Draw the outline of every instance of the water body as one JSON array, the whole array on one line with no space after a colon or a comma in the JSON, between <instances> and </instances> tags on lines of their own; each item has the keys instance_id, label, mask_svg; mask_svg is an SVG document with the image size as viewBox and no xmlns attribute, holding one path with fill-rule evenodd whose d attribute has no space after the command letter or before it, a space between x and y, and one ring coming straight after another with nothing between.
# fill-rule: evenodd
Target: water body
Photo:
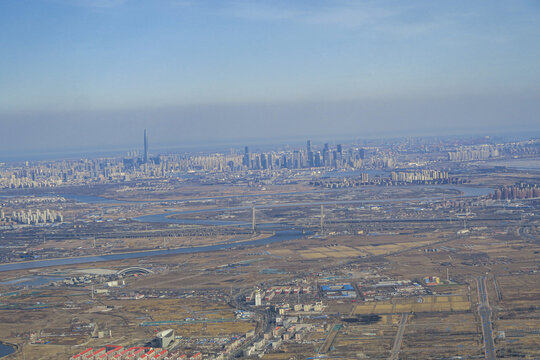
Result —
<instances>
[{"instance_id":1,"label":"water body","mask_svg":"<svg viewBox=\"0 0 540 360\"><path fill-rule=\"evenodd\" d=\"M225 250L240 246L256 246L285 241L294 240L313 233L296 228L288 224L261 224L266 230L275 231L274 235L267 238L237 243L224 242L220 244L171 249L155 250L105 255L31 261L20 262L0 265L0 272L6 271L85 263L119 260L152 256L157 256ZM171 215L179 215L197 212L216 212L243 209L247 209L251 207L237 207L235 208L209 209L180 212L169 212L138 217L133 220L144 222L158 222L188 224L210 225L249 226L249 224L244 222L209 220L175 219L170 218ZM279 204L258 206L258 208L273 207L302 206L314 206L322 204L371 203L395 201L420 200L438 200L442 197L430 197L426 198L402 199L364 200L317 202L302 202L286 204ZM492 189L461 186L447 186L447 188L459 190L463 193L454 197L464 197L485 195Z\"/></svg>"},{"instance_id":2,"label":"water body","mask_svg":"<svg viewBox=\"0 0 540 360\"><path fill-rule=\"evenodd\" d=\"M125 202L127 201L110 199L106 198L97 196L85 195L63 194L49 194L52 195L58 195L63 197L67 199L90 204L106 204L123 203L127 203Z\"/></svg>"},{"instance_id":3,"label":"water body","mask_svg":"<svg viewBox=\"0 0 540 360\"><path fill-rule=\"evenodd\" d=\"M0 284L5 285L10 285L20 287L35 287L45 285L54 281L59 281L64 279L64 277L59 277L43 276L35 275L35 276L19 278L6 281L0 283Z\"/></svg>"},{"instance_id":4,"label":"water body","mask_svg":"<svg viewBox=\"0 0 540 360\"><path fill-rule=\"evenodd\" d=\"M239 243L224 243L212 245L170 249L165 249L115 254L110 254L99 256L93 256L66 258L34 261L29 261L14 263L0 265L0 272L6 271L17 270L55 266L118 260L147 257L152 256L158 256L204 252L232 249L233 248L243 246L256 246L297 239L303 236L313 234L310 232L304 232L300 229L292 229L288 230L278 231L275 234L267 238L241 242Z\"/></svg>"},{"instance_id":5,"label":"water body","mask_svg":"<svg viewBox=\"0 0 540 360\"><path fill-rule=\"evenodd\" d=\"M92 204L106 204L129 203L138 203L142 204L149 203L179 203L196 202L217 200L241 198L246 198L268 196L277 196L275 197L283 196L301 194L311 193L314 191L300 191L298 192L290 192L274 194L249 194L235 195L212 197L193 198L172 200L118 200L95 196L71 194L46 194L50 196L56 195L80 202ZM322 190L321 192L327 192L333 190Z\"/></svg>"},{"instance_id":6,"label":"water body","mask_svg":"<svg viewBox=\"0 0 540 360\"><path fill-rule=\"evenodd\" d=\"M223 225L234 226L248 226L250 223L234 221L211 220L185 219L171 218L171 216L178 216L198 213L219 212L243 210L247 210L253 208L259 209L283 207L290 207L313 206L343 204L368 203L384 203L396 201L411 201L415 200L422 201L430 201L443 199L438 195L437 197L411 198L400 198L378 199L372 200L368 199L350 200L311 201L304 202L282 203L248 206L208 209L193 210L185 211L170 211L166 213L143 216L134 218L134 220L143 222L187 224L210 225L225 226ZM493 189L488 188L457 186L448 186L449 189L454 189L459 191L463 194L453 196L451 195L447 198L460 197L468 197L486 195ZM420 188L422 185L415 185L414 187Z\"/></svg>"},{"instance_id":7,"label":"water body","mask_svg":"<svg viewBox=\"0 0 540 360\"><path fill-rule=\"evenodd\" d=\"M181 203L193 201L199 201L218 200L240 198L273 197L280 197L289 195L293 195L315 193L335 193L339 191L344 192L354 192L364 190L356 188L356 189L323 190L313 191L308 191L292 192L273 194L255 194L235 195L219 197L211 197L176 200L153 200L149 201L141 200L139 201L135 200L131 201L117 200L96 196L69 194L46 194L52 196L56 195L80 202L92 204L104 204L127 203ZM493 189L481 187L471 187L459 185L404 185L395 187L402 188L417 188L428 187L445 188L457 190L464 194L460 195L465 197L486 195ZM386 200L359 200L357 201L373 202L401 200L415 200L413 199L388 199ZM420 198L424 200L438 200L442 197L433 197L431 198Z\"/></svg>"},{"instance_id":8,"label":"water body","mask_svg":"<svg viewBox=\"0 0 540 360\"><path fill-rule=\"evenodd\" d=\"M518 159L496 160L488 161L484 164L491 166L503 166L510 169L525 171L532 172L540 172L540 158L522 158Z\"/></svg>"},{"instance_id":9,"label":"water body","mask_svg":"<svg viewBox=\"0 0 540 360\"><path fill-rule=\"evenodd\" d=\"M360 177L363 173L367 174L371 177L375 177L388 176L390 175L390 171L380 170L356 170L354 171L329 171L320 177L323 178L328 178L351 177Z\"/></svg>"},{"instance_id":10,"label":"water body","mask_svg":"<svg viewBox=\"0 0 540 360\"><path fill-rule=\"evenodd\" d=\"M15 352L16 349L14 347L4 344L0 342L0 358L11 354Z\"/></svg>"}]
</instances>

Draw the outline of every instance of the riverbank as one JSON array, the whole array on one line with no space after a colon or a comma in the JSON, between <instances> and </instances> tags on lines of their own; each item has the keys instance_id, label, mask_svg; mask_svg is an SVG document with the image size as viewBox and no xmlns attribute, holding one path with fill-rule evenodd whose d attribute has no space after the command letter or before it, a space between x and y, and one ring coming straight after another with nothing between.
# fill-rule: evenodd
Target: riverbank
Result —
<instances>
[{"instance_id":1,"label":"riverbank","mask_svg":"<svg viewBox=\"0 0 540 360\"><path fill-rule=\"evenodd\" d=\"M266 231L276 231L273 235L266 238L233 243L227 242L218 244L168 249L129 252L96 256L87 256L42 260L27 261L18 263L0 264L0 272L15 270L19 270L86 263L120 260L153 256L157 256L225 250L240 246L253 246L264 245L276 242L295 240L307 235L304 229L296 229L290 225L268 224L262 224L258 227L264 226ZM248 223L217 220L182 219L181 214L193 213L193 211L169 212L142 216L132 219L137 221L144 222L191 224L223 226L249 226ZM258 208L286 207L295 206L315 206L331 204L380 203L395 201L424 200L422 201L439 200L444 197L426 197L428 198L406 199L350 200L300 202L273 204L254 206ZM462 194L454 196L458 198L485 195L492 189L478 187L452 186L447 187L458 191ZM236 207L234 208L223 208L198 210L194 212L214 212L227 211L233 209L249 209L249 207Z\"/></svg>"},{"instance_id":2,"label":"riverbank","mask_svg":"<svg viewBox=\"0 0 540 360\"><path fill-rule=\"evenodd\" d=\"M16 352L18 348L18 346L17 345L4 342L0 342L0 358L2 358L12 354Z\"/></svg>"}]
</instances>

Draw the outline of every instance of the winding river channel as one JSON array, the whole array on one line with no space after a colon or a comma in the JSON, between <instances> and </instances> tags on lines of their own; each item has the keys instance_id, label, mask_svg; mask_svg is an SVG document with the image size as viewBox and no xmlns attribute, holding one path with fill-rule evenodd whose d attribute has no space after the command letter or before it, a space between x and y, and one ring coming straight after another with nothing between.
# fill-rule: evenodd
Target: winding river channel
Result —
<instances>
[{"instance_id":1,"label":"winding river channel","mask_svg":"<svg viewBox=\"0 0 540 360\"><path fill-rule=\"evenodd\" d=\"M313 233L287 224L260 224L265 231L272 232L271 236L261 239L238 242L225 242L213 245L139 251L95 256L87 256L9 263L0 265L0 272L65 265L99 262L156 256L206 252L230 249L241 246L255 246L299 239ZM138 217L133 219L141 222L189 224L205 225L250 226L250 224L243 222L209 220L183 219L177 217L198 212L218 212L243 209L248 209L252 207L235 207L189 211L169 212ZM399 201L424 201L439 200L443 197L428 197L424 198L406 198L371 200L355 200L283 203L254 206L258 208L291 207L362 203L366 204ZM485 195L492 189L486 188L459 186L444 186L445 188L461 191L460 195L446 197L455 198ZM85 199L72 196L73 199L84 202ZM92 197L91 201L96 204L99 198ZM111 203L111 199L103 199L103 203ZM174 214L175 218L171 218Z\"/></svg>"}]
</instances>

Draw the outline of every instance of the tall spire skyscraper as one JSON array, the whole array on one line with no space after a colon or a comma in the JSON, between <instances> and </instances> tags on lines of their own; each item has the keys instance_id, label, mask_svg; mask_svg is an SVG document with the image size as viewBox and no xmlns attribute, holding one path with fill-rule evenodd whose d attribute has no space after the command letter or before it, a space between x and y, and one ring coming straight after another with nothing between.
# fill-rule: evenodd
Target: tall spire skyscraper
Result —
<instances>
[{"instance_id":1,"label":"tall spire skyscraper","mask_svg":"<svg viewBox=\"0 0 540 360\"><path fill-rule=\"evenodd\" d=\"M248 169L251 168L250 158L248 146L245 146L245 148L243 160L243 165L245 165Z\"/></svg>"},{"instance_id":2,"label":"tall spire skyscraper","mask_svg":"<svg viewBox=\"0 0 540 360\"><path fill-rule=\"evenodd\" d=\"M311 148L311 140L307 140L307 163L308 167L313 167L314 165L314 155Z\"/></svg>"},{"instance_id":3,"label":"tall spire skyscraper","mask_svg":"<svg viewBox=\"0 0 540 360\"><path fill-rule=\"evenodd\" d=\"M148 162L148 144L147 135L147 131L148 130L144 129L144 155L143 153L144 159L143 157L144 163L146 163Z\"/></svg>"}]
</instances>

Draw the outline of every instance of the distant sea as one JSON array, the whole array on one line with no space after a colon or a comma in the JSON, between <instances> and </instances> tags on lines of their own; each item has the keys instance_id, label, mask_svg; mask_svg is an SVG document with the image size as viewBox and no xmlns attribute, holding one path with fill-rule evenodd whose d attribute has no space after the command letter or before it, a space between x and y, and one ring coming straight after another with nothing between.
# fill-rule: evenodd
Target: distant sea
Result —
<instances>
[{"instance_id":1,"label":"distant sea","mask_svg":"<svg viewBox=\"0 0 540 360\"><path fill-rule=\"evenodd\" d=\"M28 161L32 162L37 161L48 161L70 159L95 158L104 157L109 157L126 155L129 150L111 150L107 151L99 150L72 150L49 152L42 152L38 151L34 152L5 152L0 155L0 162L10 163L11 162L23 162Z\"/></svg>"},{"instance_id":2,"label":"distant sea","mask_svg":"<svg viewBox=\"0 0 540 360\"><path fill-rule=\"evenodd\" d=\"M319 146L327 142L333 145L338 143L349 144L353 143L361 147L365 141L375 141L382 144L408 138L413 134L370 133L360 136L342 135L338 136L326 135L311 136L307 135L300 137L294 136L279 138L224 139L218 140L204 140L188 143L167 143L153 142L150 136L150 155L195 152L207 153L218 152L227 153L231 152L242 153L244 146L248 146L251 152L262 152L272 150L289 150L293 148L305 148L306 140L311 139L314 145ZM142 154L142 132L141 135L141 143L131 144L111 144L105 148L98 145L86 148L76 149L63 149L59 148L46 150L40 149L22 150L24 151L6 150L0 151L0 163L4 162L47 161L69 159L93 158L119 156L126 156L128 152L137 151ZM477 135L470 134L464 135L453 134L439 135L426 133L414 135L415 138L424 138L427 142L444 138L467 138L482 137L481 133ZM525 133L506 133L497 135L497 141L522 140L540 135L537 131Z\"/></svg>"},{"instance_id":3,"label":"distant sea","mask_svg":"<svg viewBox=\"0 0 540 360\"><path fill-rule=\"evenodd\" d=\"M534 158L524 158L512 159L496 160L485 162L491 166L503 166L507 168L524 171L540 172L540 157L536 157Z\"/></svg>"}]
</instances>

